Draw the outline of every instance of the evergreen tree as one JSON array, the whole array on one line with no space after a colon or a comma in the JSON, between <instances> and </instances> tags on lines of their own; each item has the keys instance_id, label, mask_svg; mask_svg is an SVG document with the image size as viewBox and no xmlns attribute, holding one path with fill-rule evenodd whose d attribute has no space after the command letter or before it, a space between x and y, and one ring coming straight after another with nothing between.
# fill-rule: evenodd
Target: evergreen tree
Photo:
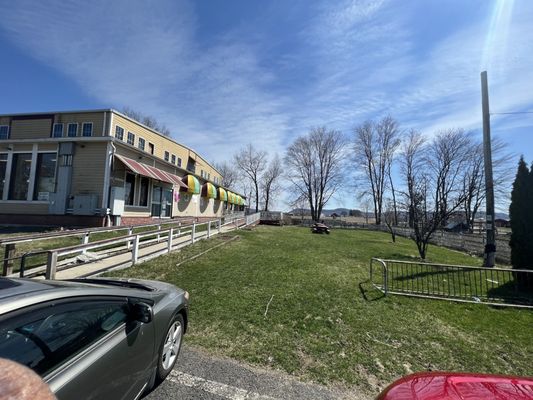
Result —
<instances>
[{"instance_id":1,"label":"evergreen tree","mask_svg":"<svg viewBox=\"0 0 533 400\"><path fill-rule=\"evenodd\" d=\"M518 168L511 195L511 203L509 211L512 231L510 243L511 251L511 262L514 269L528 269L533 270L533 165L530 172L522 156ZM533 292L533 280L530 274L514 272L514 280L520 289Z\"/></svg>"}]
</instances>

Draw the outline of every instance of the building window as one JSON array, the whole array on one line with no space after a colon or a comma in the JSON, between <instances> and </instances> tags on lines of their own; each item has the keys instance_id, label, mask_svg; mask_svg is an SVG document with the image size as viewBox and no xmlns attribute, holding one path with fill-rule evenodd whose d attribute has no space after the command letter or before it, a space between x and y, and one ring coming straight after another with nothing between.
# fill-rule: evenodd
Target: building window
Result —
<instances>
[{"instance_id":1,"label":"building window","mask_svg":"<svg viewBox=\"0 0 533 400\"><path fill-rule=\"evenodd\" d=\"M48 201L50 192L54 192L55 174L57 156L56 153L39 153L37 159L35 182L33 200Z\"/></svg>"},{"instance_id":2,"label":"building window","mask_svg":"<svg viewBox=\"0 0 533 400\"><path fill-rule=\"evenodd\" d=\"M53 132L52 136L56 138L62 137L63 135L63 124L61 123L55 123L53 126Z\"/></svg>"},{"instance_id":3,"label":"building window","mask_svg":"<svg viewBox=\"0 0 533 400\"><path fill-rule=\"evenodd\" d=\"M73 155L71 154L65 154L61 156L61 166L72 166L73 164Z\"/></svg>"},{"instance_id":4,"label":"building window","mask_svg":"<svg viewBox=\"0 0 533 400\"><path fill-rule=\"evenodd\" d=\"M85 122L87 123L83 123L82 132L82 136L87 137L88 137L92 136L93 124L90 122Z\"/></svg>"},{"instance_id":5,"label":"building window","mask_svg":"<svg viewBox=\"0 0 533 400\"><path fill-rule=\"evenodd\" d=\"M148 152L153 155L155 151L155 147L153 143L149 143L148 146Z\"/></svg>"},{"instance_id":6,"label":"building window","mask_svg":"<svg viewBox=\"0 0 533 400\"><path fill-rule=\"evenodd\" d=\"M122 141L124 138L124 129L121 127L117 125L116 127L115 136L118 139Z\"/></svg>"},{"instance_id":7,"label":"building window","mask_svg":"<svg viewBox=\"0 0 533 400\"><path fill-rule=\"evenodd\" d=\"M9 139L9 126L7 125L3 125L1 126L0 127L0 140L5 139Z\"/></svg>"},{"instance_id":8,"label":"building window","mask_svg":"<svg viewBox=\"0 0 533 400\"><path fill-rule=\"evenodd\" d=\"M179 159L178 157L177 162L178 167L181 167L182 165L182 161L180 157Z\"/></svg>"},{"instance_id":9,"label":"building window","mask_svg":"<svg viewBox=\"0 0 533 400\"><path fill-rule=\"evenodd\" d=\"M125 205L134 205L135 182L135 175L127 173L126 175L125 184Z\"/></svg>"},{"instance_id":10,"label":"building window","mask_svg":"<svg viewBox=\"0 0 533 400\"><path fill-rule=\"evenodd\" d=\"M138 148L144 151L145 149L145 139L144 139L140 137L139 136L138 143Z\"/></svg>"},{"instance_id":11,"label":"building window","mask_svg":"<svg viewBox=\"0 0 533 400\"><path fill-rule=\"evenodd\" d=\"M149 179L145 177L141 177L140 180L140 185L139 202L139 206L146 207L148 206L148 201L149 183Z\"/></svg>"},{"instance_id":12,"label":"building window","mask_svg":"<svg viewBox=\"0 0 533 400\"><path fill-rule=\"evenodd\" d=\"M7 154L0 154L0 201L3 197L3 193L5 181L7 165Z\"/></svg>"},{"instance_id":13,"label":"building window","mask_svg":"<svg viewBox=\"0 0 533 400\"><path fill-rule=\"evenodd\" d=\"M11 172L11 178L8 199L11 200L27 200L31 167L32 153L14 153L13 158Z\"/></svg>"},{"instance_id":14,"label":"building window","mask_svg":"<svg viewBox=\"0 0 533 400\"><path fill-rule=\"evenodd\" d=\"M172 154L171 158L171 162L172 164L176 164L176 155Z\"/></svg>"},{"instance_id":15,"label":"building window","mask_svg":"<svg viewBox=\"0 0 533 400\"><path fill-rule=\"evenodd\" d=\"M127 143L133 146L134 146L135 140L135 134L131 133L133 132L128 132L127 137Z\"/></svg>"},{"instance_id":16,"label":"building window","mask_svg":"<svg viewBox=\"0 0 533 400\"><path fill-rule=\"evenodd\" d=\"M76 123L69 123L68 125L67 136L70 137L75 137L77 136L78 124Z\"/></svg>"},{"instance_id":17,"label":"building window","mask_svg":"<svg viewBox=\"0 0 533 400\"><path fill-rule=\"evenodd\" d=\"M170 155L168 151L165 151L164 154L164 160L168 162L169 160Z\"/></svg>"},{"instance_id":18,"label":"building window","mask_svg":"<svg viewBox=\"0 0 533 400\"><path fill-rule=\"evenodd\" d=\"M210 180L210 173L207 174L207 179Z\"/></svg>"}]
</instances>

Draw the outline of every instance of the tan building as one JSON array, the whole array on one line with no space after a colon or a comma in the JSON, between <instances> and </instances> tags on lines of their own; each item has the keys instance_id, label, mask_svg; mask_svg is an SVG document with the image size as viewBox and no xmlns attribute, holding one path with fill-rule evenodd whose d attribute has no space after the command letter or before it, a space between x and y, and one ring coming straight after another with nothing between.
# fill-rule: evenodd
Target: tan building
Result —
<instances>
[{"instance_id":1,"label":"tan building","mask_svg":"<svg viewBox=\"0 0 533 400\"><path fill-rule=\"evenodd\" d=\"M221 186L222 177L218 171L196 152L114 110L97 110L7 115L0 115L0 223L41 224L91 226L110 224L130 224L150 222L154 219L192 217L199 219L216 217L244 209L244 197Z\"/></svg>"}]
</instances>

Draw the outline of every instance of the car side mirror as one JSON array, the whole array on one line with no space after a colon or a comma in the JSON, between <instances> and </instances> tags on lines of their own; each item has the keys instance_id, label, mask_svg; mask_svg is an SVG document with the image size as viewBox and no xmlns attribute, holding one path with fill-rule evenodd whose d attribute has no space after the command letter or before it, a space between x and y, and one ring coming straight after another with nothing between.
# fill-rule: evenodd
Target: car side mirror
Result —
<instances>
[{"instance_id":1,"label":"car side mirror","mask_svg":"<svg viewBox=\"0 0 533 400\"><path fill-rule=\"evenodd\" d=\"M148 303L138 302L134 304L133 303L131 311L131 316L133 320L145 323L150 323L153 319L153 312L152 308Z\"/></svg>"}]
</instances>

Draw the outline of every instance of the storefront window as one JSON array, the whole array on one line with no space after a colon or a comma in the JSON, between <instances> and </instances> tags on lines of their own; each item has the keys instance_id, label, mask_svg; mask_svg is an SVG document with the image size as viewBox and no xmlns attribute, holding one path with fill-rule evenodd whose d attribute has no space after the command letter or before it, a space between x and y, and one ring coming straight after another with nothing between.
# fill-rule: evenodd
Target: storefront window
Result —
<instances>
[{"instance_id":1,"label":"storefront window","mask_svg":"<svg viewBox=\"0 0 533 400\"><path fill-rule=\"evenodd\" d=\"M7 154L0 154L0 201L3 197L3 193L5 180L6 175L7 161Z\"/></svg>"},{"instance_id":2,"label":"storefront window","mask_svg":"<svg viewBox=\"0 0 533 400\"><path fill-rule=\"evenodd\" d=\"M56 153L41 153L38 154L36 170L35 185L33 198L34 200L47 201L49 200L49 194L55 190L54 186L56 163L57 158Z\"/></svg>"},{"instance_id":3,"label":"storefront window","mask_svg":"<svg viewBox=\"0 0 533 400\"><path fill-rule=\"evenodd\" d=\"M15 153L13 156L9 193L8 200L27 200L31 166L32 153Z\"/></svg>"},{"instance_id":4,"label":"storefront window","mask_svg":"<svg viewBox=\"0 0 533 400\"><path fill-rule=\"evenodd\" d=\"M134 205L135 182L135 175L131 174L126 174L125 187L125 204L128 205Z\"/></svg>"},{"instance_id":5,"label":"storefront window","mask_svg":"<svg viewBox=\"0 0 533 400\"><path fill-rule=\"evenodd\" d=\"M141 177L140 180L140 185L139 202L139 206L146 207L147 207L148 203L148 201L149 179L145 177Z\"/></svg>"}]
</instances>

